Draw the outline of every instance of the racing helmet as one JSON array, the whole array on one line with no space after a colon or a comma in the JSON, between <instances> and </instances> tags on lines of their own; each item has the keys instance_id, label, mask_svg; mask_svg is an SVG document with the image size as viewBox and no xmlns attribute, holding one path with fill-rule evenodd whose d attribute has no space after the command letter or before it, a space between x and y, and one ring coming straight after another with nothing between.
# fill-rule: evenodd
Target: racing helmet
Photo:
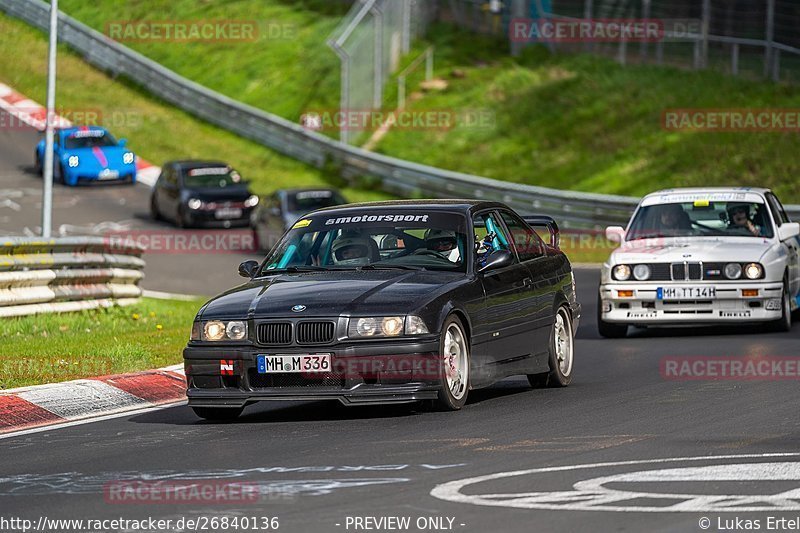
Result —
<instances>
[{"instance_id":1,"label":"racing helmet","mask_svg":"<svg viewBox=\"0 0 800 533\"><path fill-rule=\"evenodd\" d=\"M369 239L364 237L349 236L347 237L341 237L335 241L332 247L332 255L333 263L337 265L350 265L361 266L369 264L371 252Z\"/></svg>"},{"instance_id":2,"label":"racing helmet","mask_svg":"<svg viewBox=\"0 0 800 533\"><path fill-rule=\"evenodd\" d=\"M750 214L750 205L746 203L733 203L728 205L726 210L728 214L729 220L733 220L734 215L738 212L744 212L749 218Z\"/></svg>"},{"instance_id":3,"label":"racing helmet","mask_svg":"<svg viewBox=\"0 0 800 533\"><path fill-rule=\"evenodd\" d=\"M460 258L460 252L458 248L458 240L455 231L439 229L429 229L425 234L425 247L430 250L437 252L445 256L452 262L458 262Z\"/></svg>"}]
</instances>

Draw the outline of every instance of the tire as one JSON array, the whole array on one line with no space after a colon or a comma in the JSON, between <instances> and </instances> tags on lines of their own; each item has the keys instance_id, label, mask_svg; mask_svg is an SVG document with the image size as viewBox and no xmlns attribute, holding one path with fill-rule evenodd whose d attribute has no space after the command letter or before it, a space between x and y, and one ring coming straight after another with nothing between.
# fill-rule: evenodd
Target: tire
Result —
<instances>
[{"instance_id":1,"label":"tire","mask_svg":"<svg viewBox=\"0 0 800 533\"><path fill-rule=\"evenodd\" d=\"M566 387L571 383L574 358L574 331L571 311L566 304L561 304L556 311L550 337L548 350L549 354L549 372L540 374L527 375L530 385L535 388L546 387Z\"/></svg>"},{"instance_id":2,"label":"tire","mask_svg":"<svg viewBox=\"0 0 800 533\"><path fill-rule=\"evenodd\" d=\"M211 421L232 421L239 417L243 410L243 408L227 408L205 407L192 407L193 410L198 417Z\"/></svg>"},{"instance_id":3,"label":"tire","mask_svg":"<svg viewBox=\"0 0 800 533\"><path fill-rule=\"evenodd\" d=\"M785 277L783 281L782 302L782 314L781 318L769 324L769 331L776 332L789 332L791 329L792 321L792 317L789 291L788 284L788 279Z\"/></svg>"},{"instance_id":4,"label":"tire","mask_svg":"<svg viewBox=\"0 0 800 533\"><path fill-rule=\"evenodd\" d=\"M35 154L35 158L34 169L35 173L43 177L44 172L43 171L43 165L40 157L37 150Z\"/></svg>"},{"instance_id":5,"label":"tire","mask_svg":"<svg viewBox=\"0 0 800 533\"><path fill-rule=\"evenodd\" d=\"M150 201L150 210L151 218L156 221L162 220L162 216L158 208L156 200L153 194Z\"/></svg>"},{"instance_id":6,"label":"tire","mask_svg":"<svg viewBox=\"0 0 800 533\"><path fill-rule=\"evenodd\" d=\"M470 344L462 323L457 316L451 315L445 321L440 340L440 372L441 387L438 395L437 406L440 410L451 411L460 410L465 404L468 396L470 384Z\"/></svg>"},{"instance_id":7,"label":"tire","mask_svg":"<svg viewBox=\"0 0 800 533\"><path fill-rule=\"evenodd\" d=\"M178 210L177 214L177 218L176 222L178 227L182 229L187 229L192 227L191 222L187 219L186 214L182 206Z\"/></svg>"},{"instance_id":8,"label":"tire","mask_svg":"<svg viewBox=\"0 0 800 533\"><path fill-rule=\"evenodd\" d=\"M627 335L628 326L625 324L616 324L607 322L602 319L602 301L598 293L597 306L597 321L598 331L601 336L605 338L625 338Z\"/></svg>"}]
</instances>

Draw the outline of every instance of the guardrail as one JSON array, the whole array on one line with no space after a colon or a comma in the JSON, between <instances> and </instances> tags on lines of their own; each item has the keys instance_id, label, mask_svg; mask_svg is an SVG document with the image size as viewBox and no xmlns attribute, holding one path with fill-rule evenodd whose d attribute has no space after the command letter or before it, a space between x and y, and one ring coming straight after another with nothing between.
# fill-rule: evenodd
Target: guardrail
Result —
<instances>
[{"instance_id":1,"label":"guardrail","mask_svg":"<svg viewBox=\"0 0 800 533\"><path fill-rule=\"evenodd\" d=\"M42 240L18 237L0 240L0 317L9 317L51 312L62 312L135 303L142 295L142 290L138 285L143 276L144 262L141 256L145 248L129 244L115 243L103 238L69 238Z\"/></svg>"},{"instance_id":2,"label":"guardrail","mask_svg":"<svg viewBox=\"0 0 800 533\"><path fill-rule=\"evenodd\" d=\"M59 13L59 39L84 55L86 61L116 76L126 76L160 98L204 120L271 148L285 155L317 167L332 166L339 169L342 176L357 183L359 179L379 180L384 190L406 197L473 198L502 201L524 214L535 213L555 217L563 229L599 229L607 225L625 225L638 201L635 197L574 192L500 181L478 176L436 168L378 154L353 147L306 129L285 119L234 100L185 78L78 21ZM38 0L0 0L1 10L47 32L49 4ZM800 218L800 206L789 206L794 216Z\"/></svg>"}]
</instances>

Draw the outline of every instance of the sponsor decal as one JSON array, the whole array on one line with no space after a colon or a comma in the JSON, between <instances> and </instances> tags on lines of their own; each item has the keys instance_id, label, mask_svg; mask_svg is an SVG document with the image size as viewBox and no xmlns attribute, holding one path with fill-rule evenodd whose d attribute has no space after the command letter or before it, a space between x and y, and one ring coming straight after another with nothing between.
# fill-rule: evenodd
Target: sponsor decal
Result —
<instances>
[{"instance_id":1,"label":"sponsor decal","mask_svg":"<svg viewBox=\"0 0 800 533\"><path fill-rule=\"evenodd\" d=\"M303 228L307 227L312 223L312 219L305 219L299 221L294 224L293 229Z\"/></svg>"},{"instance_id":2,"label":"sponsor decal","mask_svg":"<svg viewBox=\"0 0 800 533\"><path fill-rule=\"evenodd\" d=\"M751 310L743 310L741 311L720 311L720 317L731 318L747 318L751 317Z\"/></svg>"},{"instance_id":3,"label":"sponsor decal","mask_svg":"<svg viewBox=\"0 0 800 533\"><path fill-rule=\"evenodd\" d=\"M234 360L220 360L220 375L226 375L230 376L234 375Z\"/></svg>"},{"instance_id":4,"label":"sponsor decal","mask_svg":"<svg viewBox=\"0 0 800 533\"><path fill-rule=\"evenodd\" d=\"M106 136L106 132L102 130L90 129L82 129L74 132L69 135L69 138L85 138L94 137L98 138Z\"/></svg>"},{"instance_id":5,"label":"sponsor decal","mask_svg":"<svg viewBox=\"0 0 800 533\"><path fill-rule=\"evenodd\" d=\"M369 222L427 222L430 215L396 214L387 214L385 215L364 215L360 216L331 218L326 220L325 225L338 225Z\"/></svg>"},{"instance_id":6,"label":"sponsor decal","mask_svg":"<svg viewBox=\"0 0 800 533\"><path fill-rule=\"evenodd\" d=\"M188 173L189 176L196 176L219 175L226 175L230 172L230 168L224 167L211 167L209 168L199 168L190 170Z\"/></svg>"}]
</instances>

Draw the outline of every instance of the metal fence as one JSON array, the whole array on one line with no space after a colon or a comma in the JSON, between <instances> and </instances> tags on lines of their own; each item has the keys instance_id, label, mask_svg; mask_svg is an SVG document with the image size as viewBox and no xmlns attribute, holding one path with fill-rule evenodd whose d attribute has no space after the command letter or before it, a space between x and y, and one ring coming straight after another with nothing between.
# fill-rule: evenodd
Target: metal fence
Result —
<instances>
[{"instance_id":1,"label":"metal fence","mask_svg":"<svg viewBox=\"0 0 800 533\"><path fill-rule=\"evenodd\" d=\"M408 53L414 39L424 34L430 14L430 0L357 0L346 17L328 40L328 44L337 54L341 63L341 97L340 108L343 113L364 111L381 108L384 103L384 88L391 74L397 71L402 56ZM343 125L340 132L342 142L349 143L357 130Z\"/></svg>"},{"instance_id":2,"label":"metal fence","mask_svg":"<svg viewBox=\"0 0 800 533\"><path fill-rule=\"evenodd\" d=\"M610 56L622 63L643 63L669 64L694 68L712 68L735 75L765 76L774 80L800 81L800 3L796 0L504 0L498 3L492 0L438 0L439 18L476 32L508 36L510 19L519 17L596 20L609 19L650 19L664 24L665 36L655 42L580 43L544 42L552 51L582 51Z\"/></svg>"},{"instance_id":3,"label":"metal fence","mask_svg":"<svg viewBox=\"0 0 800 533\"><path fill-rule=\"evenodd\" d=\"M288 156L318 167L335 168L355 185L378 183L383 190L411 198L477 198L505 202L523 214L542 214L554 217L563 229L599 229L607 225L625 225L639 199L632 197L565 191L507 182L436 168L378 154L345 144L308 130L282 118L236 101L184 78L62 13L59 18L59 38L82 54L87 61L117 76L125 76L164 100L204 120L262 144ZM40 28L46 28L49 5L39 0L0 0L0 9ZM793 208L796 217L800 217L800 205Z\"/></svg>"},{"instance_id":4,"label":"metal fence","mask_svg":"<svg viewBox=\"0 0 800 533\"><path fill-rule=\"evenodd\" d=\"M100 238L70 238L43 240L16 237L4 239L0 246L0 317L10 317L52 312L63 312L136 303L143 293L138 284L143 278L144 261L141 256L145 249L136 246L119 244L112 244L109 240Z\"/></svg>"}]
</instances>

